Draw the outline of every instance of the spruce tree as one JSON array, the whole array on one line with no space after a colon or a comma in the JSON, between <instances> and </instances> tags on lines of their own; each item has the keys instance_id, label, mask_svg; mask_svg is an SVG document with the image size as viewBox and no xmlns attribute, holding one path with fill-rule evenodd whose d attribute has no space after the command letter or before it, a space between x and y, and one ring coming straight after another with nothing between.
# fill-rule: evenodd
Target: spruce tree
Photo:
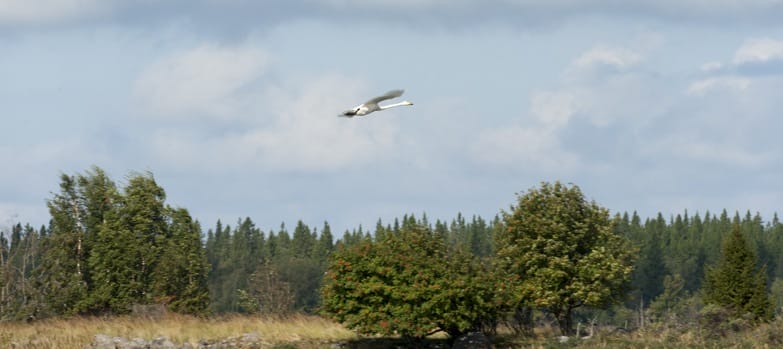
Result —
<instances>
[{"instance_id":1,"label":"spruce tree","mask_svg":"<svg viewBox=\"0 0 783 349\"><path fill-rule=\"evenodd\" d=\"M40 307L43 313L58 315L70 315L84 313L127 313L133 304L168 304L174 311L200 313L208 302L205 277L208 266L198 223L193 221L184 209L171 209L165 205L165 191L155 181L151 174L133 174L128 177L128 185L120 192L114 183L101 168L94 167L84 174L60 176L60 189L47 204L52 218L48 229L41 228L40 239L41 263L30 259L22 260L25 273L35 276L36 290L34 296L44 298L45 304ZM34 273L28 273L28 266L34 268ZM14 244L20 243L14 235Z\"/></svg>"},{"instance_id":2,"label":"spruce tree","mask_svg":"<svg viewBox=\"0 0 783 349\"><path fill-rule=\"evenodd\" d=\"M664 262L663 251L661 245L661 238L654 230L642 238L639 254L632 278L633 284L638 290L638 297L634 301L638 305L640 301L647 305L656 297L663 292L664 286L663 281L666 274L666 268L663 268Z\"/></svg>"},{"instance_id":3,"label":"spruce tree","mask_svg":"<svg viewBox=\"0 0 783 349\"><path fill-rule=\"evenodd\" d=\"M101 225L89 261L95 286L91 296L91 308L97 312L110 311L116 313L128 313L133 304L148 304L161 302L152 291L152 277L160 257L160 253L168 237L164 204L165 192L154 180L150 174L132 176L117 207L107 214L106 223Z\"/></svg>"},{"instance_id":4,"label":"spruce tree","mask_svg":"<svg viewBox=\"0 0 783 349\"><path fill-rule=\"evenodd\" d=\"M766 273L764 269L757 266L757 256L746 238L741 231L739 225L735 224L732 228L731 233L723 240L720 258L717 265L707 269L705 276L705 282L703 291L705 303L720 305L730 310L736 318L751 313L756 320L767 321L772 318L771 302L766 289Z\"/></svg>"},{"instance_id":5,"label":"spruce tree","mask_svg":"<svg viewBox=\"0 0 783 349\"><path fill-rule=\"evenodd\" d=\"M6 307L5 305L9 294L8 290L9 288L8 277L10 266L8 262L9 252L8 240L5 235L4 231L0 230L0 316L4 316Z\"/></svg>"},{"instance_id":6,"label":"spruce tree","mask_svg":"<svg viewBox=\"0 0 783 349\"><path fill-rule=\"evenodd\" d=\"M299 220L294 230L291 242L293 256L300 258L307 258L311 256L315 243L315 238L311 232L310 228L300 220Z\"/></svg>"},{"instance_id":7,"label":"spruce tree","mask_svg":"<svg viewBox=\"0 0 783 349\"><path fill-rule=\"evenodd\" d=\"M60 175L60 190L47 204L51 216L50 229L42 244L44 258L37 274L41 275L40 282L40 289L47 301L49 311L55 314L69 315L87 311L88 295L93 286L89 261L92 247L97 238L98 233L106 223L106 215L115 208L119 197L115 185L101 168L95 167L84 175L69 176L64 174Z\"/></svg>"},{"instance_id":8,"label":"spruce tree","mask_svg":"<svg viewBox=\"0 0 783 349\"><path fill-rule=\"evenodd\" d=\"M491 251L491 230L489 229L485 220L478 216L474 215L471 221L467 226L467 235L469 250L471 254L481 257L485 257L489 255Z\"/></svg>"},{"instance_id":9,"label":"spruce tree","mask_svg":"<svg viewBox=\"0 0 783 349\"><path fill-rule=\"evenodd\" d=\"M324 224L319 236L317 244L314 249L314 257L318 264L323 268L325 268L328 256L331 254L334 249L334 238L332 233L331 228L328 222L324 222Z\"/></svg>"},{"instance_id":10,"label":"spruce tree","mask_svg":"<svg viewBox=\"0 0 783 349\"><path fill-rule=\"evenodd\" d=\"M770 266L772 270L770 274L773 279L783 279L783 226L776 212L767 229L767 244L771 250L772 260Z\"/></svg>"},{"instance_id":11,"label":"spruce tree","mask_svg":"<svg viewBox=\"0 0 783 349\"><path fill-rule=\"evenodd\" d=\"M195 314L204 314L209 306L209 292L207 286L207 278L209 267L201 240L201 229L198 222L194 221L186 209L178 208L179 209L167 208L171 219L170 232L170 238L164 242L161 255L152 279L152 290L155 298L163 300L170 310L180 313Z\"/></svg>"},{"instance_id":12,"label":"spruce tree","mask_svg":"<svg viewBox=\"0 0 783 349\"><path fill-rule=\"evenodd\" d=\"M214 231L212 240L207 242L207 253L210 264L210 268L208 280L210 296L211 298L210 306L212 311L217 312L230 311L231 296L237 291L229 289L226 285L232 269L231 262L231 228L218 220Z\"/></svg>"}]
</instances>

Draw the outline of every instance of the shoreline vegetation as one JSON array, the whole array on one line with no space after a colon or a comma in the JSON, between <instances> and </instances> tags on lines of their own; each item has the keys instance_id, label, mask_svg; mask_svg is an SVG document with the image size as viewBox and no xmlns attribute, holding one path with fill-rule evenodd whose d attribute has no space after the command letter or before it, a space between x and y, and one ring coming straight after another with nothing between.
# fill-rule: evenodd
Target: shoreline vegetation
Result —
<instances>
[{"instance_id":1,"label":"shoreline vegetation","mask_svg":"<svg viewBox=\"0 0 783 349\"><path fill-rule=\"evenodd\" d=\"M239 338L250 335L258 338L250 347L271 348L371 348L407 346L400 338L388 338L368 336L360 336L338 324L322 317L307 315L294 315L283 318L237 315L210 317L199 317L169 313L156 318L131 316L54 318L29 322L3 322L0 328L0 347L22 349L81 349L93 343L96 334L129 339L140 338L150 341L163 336L179 347L187 343L195 349L202 343L216 343L229 338ZM628 347L651 348L750 348L778 347L783 344L783 318L778 318L772 322L715 337L707 328L674 329L663 326L651 326L627 332L612 330L608 328L597 328L592 336L572 337L565 341L560 337L556 326L537 326L532 337L516 337L508 330L501 327L493 342L496 348L597 348ZM444 347L446 336L439 334L427 338L421 346L425 347Z\"/></svg>"}]
</instances>

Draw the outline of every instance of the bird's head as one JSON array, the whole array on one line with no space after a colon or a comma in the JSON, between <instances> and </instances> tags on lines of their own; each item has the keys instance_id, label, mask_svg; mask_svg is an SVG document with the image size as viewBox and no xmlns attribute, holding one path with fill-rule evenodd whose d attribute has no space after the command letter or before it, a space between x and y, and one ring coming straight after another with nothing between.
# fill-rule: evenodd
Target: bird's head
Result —
<instances>
[{"instance_id":1,"label":"bird's head","mask_svg":"<svg viewBox=\"0 0 783 349\"><path fill-rule=\"evenodd\" d=\"M357 107L358 108L349 109L343 112L342 115L343 116L352 117L358 114L359 108Z\"/></svg>"},{"instance_id":2,"label":"bird's head","mask_svg":"<svg viewBox=\"0 0 783 349\"><path fill-rule=\"evenodd\" d=\"M405 105L407 105L410 106L415 104L410 101L406 100L402 102Z\"/></svg>"}]
</instances>

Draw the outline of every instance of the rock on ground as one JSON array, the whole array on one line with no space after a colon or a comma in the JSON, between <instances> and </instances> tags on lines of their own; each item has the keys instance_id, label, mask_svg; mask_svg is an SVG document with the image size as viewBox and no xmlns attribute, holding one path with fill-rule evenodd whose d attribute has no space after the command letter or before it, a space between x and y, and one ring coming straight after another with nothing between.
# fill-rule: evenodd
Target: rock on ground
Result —
<instances>
[{"instance_id":1,"label":"rock on ground","mask_svg":"<svg viewBox=\"0 0 783 349\"><path fill-rule=\"evenodd\" d=\"M93 342L85 347L85 349L224 349L247 348L259 348L269 343L263 343L260 336L256 333L250 333L235 337L230 337L219 341L213 342L201 340L196 347L189 343L185 343L181 345L176 345L168 338L164 336L149 340L138 338L128 339L120 337L114 337L104 334L99 334L94 337Z\"/></svg>"},{"instance_id":2,"label":"rock on ground","mask_svg":"<svg viewBox=\"0 0 783 349\"><path fill-rule=\"evenodd\" d=\"M459 337L455 340L452 349L492 349L493 347L491 340L481 332L471 332Z\"/></svg>"}]
</instances>

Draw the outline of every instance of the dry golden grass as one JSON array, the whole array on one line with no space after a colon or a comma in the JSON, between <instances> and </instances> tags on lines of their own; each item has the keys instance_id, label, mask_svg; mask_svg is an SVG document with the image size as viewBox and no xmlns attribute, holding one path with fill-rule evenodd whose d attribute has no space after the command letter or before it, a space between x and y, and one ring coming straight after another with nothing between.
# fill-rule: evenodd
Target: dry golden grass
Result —
<instances>
[{"instance_id":1,"label":"dry golden grass","mask_svg":"<svg viewBox=\"0 0 783 349\"><path fill-rule=\"evenodd\" d=\"M91 343L96 334L103 334L114 337L152 339L165 336L178 345L188 342L195 347L200 340L216 341L249 333L255 333L265 343L274 343L308 341L331 342L357 339L355 334L339 325L323 318L311 316L296 316L284 319L278 319L243 316L236 316L205 319L178 315L168 315L158 319L151 319L128 317L100 318L75 318L46 320L29 323L0 323L0 348L56 348L60 349L81 348Z\"/></svg>"},{"instance_id":2,"label":"dry golden grass","mask_svg":"<svg viewBox=\"0 0 783 349\"><path fill-rule=\"evenodd\" d=\"M187 316L169 314L161 318L153 319L134 317L50 319L29 323L0 323L0 348L36 348L81 349L92 342L95 334L104 334L112 337L153 339L163 336L178 345L189 343L196 348L202 339L214 343L232 337L238 338L245 334L255 334L265 347L280 343L291 343L298 347L311 348L329 346L320 344L344 341L352 341L362 348L371 348L396 339L380 338L362 338L338 324L320 317L299 315L283 319L242 316L220 317L206 319ZM632 333L609 335L600 333L591 339L559 344L556 339L557 334L554 328L537 328L534 338L515 338L508 330L501 329L498 347L541 348L670 348L770 348L783 347L783 318L770 323L723 337L705 338L704 334L695 329L683 331L636 331ZM446 335L440 334L430 340L443 341ZM391 346L400 346L399 342L394 342Z\"/></svg>"}]
</instances>

